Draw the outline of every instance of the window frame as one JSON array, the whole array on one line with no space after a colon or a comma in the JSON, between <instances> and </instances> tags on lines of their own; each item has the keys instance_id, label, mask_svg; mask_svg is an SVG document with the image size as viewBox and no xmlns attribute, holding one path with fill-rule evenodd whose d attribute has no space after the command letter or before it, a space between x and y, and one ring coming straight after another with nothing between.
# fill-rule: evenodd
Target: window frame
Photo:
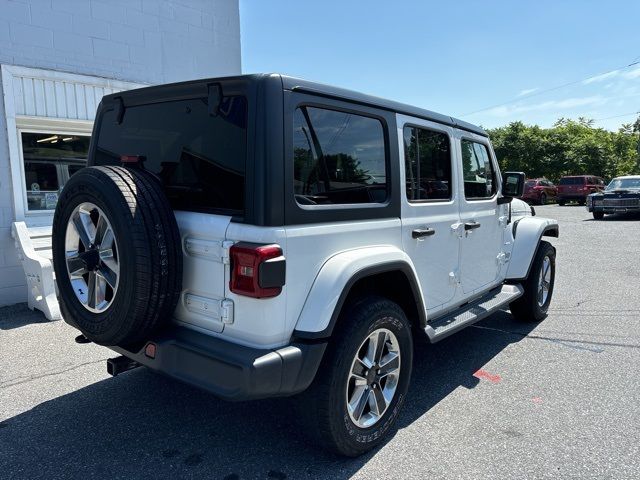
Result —
<instances>
[{"instance_id":1,"label":"window frame","mask_svg":"<svg viewBox=\"0 0 640 480\"><path fill-rule=\"evenodd\" d=\"M70 135L87 137L91 140L92 133L91 129L93 122L88 122L87 129L77 128L77 121L75 121L76 127L67 129L54 126L47 128L46 126L38 127L26 125L22 127L19 121L16 129L19 157L20 171L19 171L21 190L21 196L24 207L24 214L25 218L29 217L46 216L53 216L55 210L40 209L34 210L29 210L28 205L25 169L25 162L22 138L22 133L28 133L58 135ZM62 168L62 165L56 163L55 165L58 178L59 189L63 188L69 178L68 171ZM87 162L89 155L89 149L87 155ZM14 191L14 196L18 193Z\"/></svg>"},{"instance_id":2,"label":"window frame","mask_svg":"<svg viewBox=\"0 0 640 480\"><path fill-rule=\"evenodd\" d=\"M483 141L477 138L472 137L467 134L462 134L459 138L459 158L461 182L461 193L464 200L468 202L493 201L497 199L502 187L501 180L497 174L500 171L493 150L488 141ZM495 175L494 182L496 185L495 191L491 197L471 197L467 198L465 193L464 168L462 156L462 143L464 140L482 145L487 149L488 157L493 169L494 177Z\"/></svg>"},{"instance_id":3,"label":"window frame","mask_svg":"<svg viewBox=\"0 0 640 480\"><path fill-rule=\"evenodd\" d=\"M454 166L455 158L453 137L450 132L432 127L428 127L414 122L407 122L402 125L402 144L401 146L403 154L403 165L405 176L405 185L403 185L404 197L406 201L410 204L435 203L449 203L453 201L455 197L454 187L455 183L454 179L455 171ZM449 141L450 171L450 195L448 199L428 199L410 200L407 195L406 188L407 177L406 164L406 156L404 142L404 129L407 128L416 128L446 135Z\"/></svg>"},{"instance_id":4,"label":"window frame","mask_svg":"<svg viewBox=\"0 0 640 480\"><path fill-rule=\"evenodd\" d=\"M316 94L286 90L284 94L284 159L284 202L285 224L289 225L338 221L360 220L399 217L400 213L399 190L398 185L400 163L397 140L389 133L396 131L395 113L359 103ZM378 120L381 124L384 143L387 196L385 202L376 202L322 205L301 205L294 198L294 167L293 163L294 115L298 107L312 107L357 115Z\"/></svg>"}]
</instances>

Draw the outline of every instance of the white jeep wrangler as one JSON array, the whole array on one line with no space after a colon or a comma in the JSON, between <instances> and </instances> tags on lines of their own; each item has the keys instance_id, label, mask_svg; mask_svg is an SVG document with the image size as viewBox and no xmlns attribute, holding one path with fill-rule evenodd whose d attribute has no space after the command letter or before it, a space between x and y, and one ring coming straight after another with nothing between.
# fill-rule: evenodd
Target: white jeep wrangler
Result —
<instances>
[{"instance_id":1,"label":"white jeep wrangler","mask_svg":"<svg viewBox=\"0 0 640 480\"><path fill-rule=\"evenodd\" d=\"M77 339L105 345L122 355L107 363L112 375L141 365L207 390L225 399L240 400L298 394L310 431L327 447L346 455L360 455L381 441L393 426L405 399L411 374L414 337L423 336L434 343L508 305L516 318L534 322L545 318L554 287L555 249L542 236L558 237L557 222L531 215L515 197L522 193L524 174L514 172L501 177L489 139L482 129L453 118L406 105L280 75L248 75L151 87L103 97L97 113L87 168L76 173L66 185L56 209L53 230L53 254L60 304L65 320L83 333Z\"/></svg>"}]
</instances>

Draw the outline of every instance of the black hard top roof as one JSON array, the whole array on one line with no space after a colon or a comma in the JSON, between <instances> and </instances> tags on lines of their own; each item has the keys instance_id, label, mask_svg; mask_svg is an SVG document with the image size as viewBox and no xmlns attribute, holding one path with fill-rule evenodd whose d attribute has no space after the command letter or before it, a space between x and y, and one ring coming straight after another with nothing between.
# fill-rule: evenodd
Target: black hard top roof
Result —
<instances>
[{"instance_id":1,"label":"black hard top roof","mask_svg":"<svg viewBox=\"0 0 640 480\"><path fill-rule=\"evenodd\" d=\"M428 110L346 89L279 74L273 73L269 74L252 74L228 77L223 77L195 80L164 85L159 85L112 94L105 97L105 101L111 101L120 96L128 103L127 99L137 104L136 100L144 103L154 97L164 97L169 89L177 98L189 91L193 91L194 87L204 88L211 83L234 80L241 80L249 82L256 82L271 81L275 78L279 78L285 90L306 92L328 97L345 100L416 117L454 127L484 136L488 135L482 128L464 121Z\"/></svg>"},{"instance_id":2,"label":"black hard top roof","mask_svg":"<svg viewBox=\"0 0 640 480\"><path fill-rule=\"evenodd\" d=\"M482 128L464 121L428 110L394 101L341 88L288 76L281 75L284 88L288 90L297 91L304 91L330 97L343 99L392 111L428 120L455 127L481 135L487 136L487 134Z\"/></svg>"}]
</instances>

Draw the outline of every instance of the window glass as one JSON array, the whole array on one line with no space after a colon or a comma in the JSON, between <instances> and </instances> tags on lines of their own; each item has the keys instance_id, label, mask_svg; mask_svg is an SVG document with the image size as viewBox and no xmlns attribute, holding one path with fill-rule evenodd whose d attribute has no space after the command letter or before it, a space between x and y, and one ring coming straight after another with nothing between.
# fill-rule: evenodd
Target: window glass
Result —
<instances>
[{"instance_id":1,"label":"window glass","mask_svg":"<svg viewBox=\"0 0 640 480\"><path fill-rule=\"evenodd\" d=\"M59 193L66 179L64 167L69 165L84 167L86 163L90 137L62 134L21 132L21 136L23 152L25 179L25 186L28 210L54 210L57 202Z\"/></svg>"},{"instance_id":2,"label":"window glass","mask_svg":"<svg viewBox=\"0 0 640 480\"><path fill-rule=\"evenodd\" d=\"M294 192L297 203L306 205L331 204L383 203L387 198L387 167L383 126L379 120L355 114L313 107L298 107L294 114Z\"/></svg>"},{"instance_id":3,"label":"window glass","mask_svg":"<svg viewBox=\"0 0 640 480\"><path fill-rule=\"evenodd\" d=\"M156 174L162 180L165 192L175 210L212 211L230 214L240 214L244 213L245 191L245 177L247 150L247 102L243 96L223 97L217 115L209 115L206 99L194 99L135 106L126 108L121 124L117 124L115 110L105 111L101 120L95 161L96 165L119 164L121 155L135 155L144 157L144 168Z\"/></svg>"},{"instance_id":4,"label":"window glass","mask_svg":"<svg viewBox=\"0 0 640 480\"><path fill-rule=\"evenodd\" d=\"M450 143L448 134L415 127L405 127L403 131L405 155L406 193L408 201L429 200L449 200L451 196L451 164Z\"/></svg>"},{"instance_id":5,"label":"window glass","mask_svg":"<svg viewBox=\"0 0 640 480\"><path fill-rule=\"evenodd\" d=\"M492 197L496 192L495 172L489 156L488 150L486 146L482 144L468 140L461 140L465 197L466 199L479 199Z\"/></svg>"}]
</instances>

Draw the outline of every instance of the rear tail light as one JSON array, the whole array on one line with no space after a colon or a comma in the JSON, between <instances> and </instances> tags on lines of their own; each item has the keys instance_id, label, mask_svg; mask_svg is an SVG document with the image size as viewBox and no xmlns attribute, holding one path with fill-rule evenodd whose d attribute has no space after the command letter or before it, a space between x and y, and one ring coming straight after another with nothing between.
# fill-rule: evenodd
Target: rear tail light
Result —
<instances>
[{"instance_id":1,"label":"rear tail light","mask_svg":"<svg viewBox=\"0 0 640 480\"><path fill-rule=\"evenodd\" d=\"M281 248L277 245L265 245L241 242L230 247L231 271L231 277L229 287L233 293L256 298L265 298L274 297L280 294L285 281L286 262Z\"/></svg>"}]
</instances>

